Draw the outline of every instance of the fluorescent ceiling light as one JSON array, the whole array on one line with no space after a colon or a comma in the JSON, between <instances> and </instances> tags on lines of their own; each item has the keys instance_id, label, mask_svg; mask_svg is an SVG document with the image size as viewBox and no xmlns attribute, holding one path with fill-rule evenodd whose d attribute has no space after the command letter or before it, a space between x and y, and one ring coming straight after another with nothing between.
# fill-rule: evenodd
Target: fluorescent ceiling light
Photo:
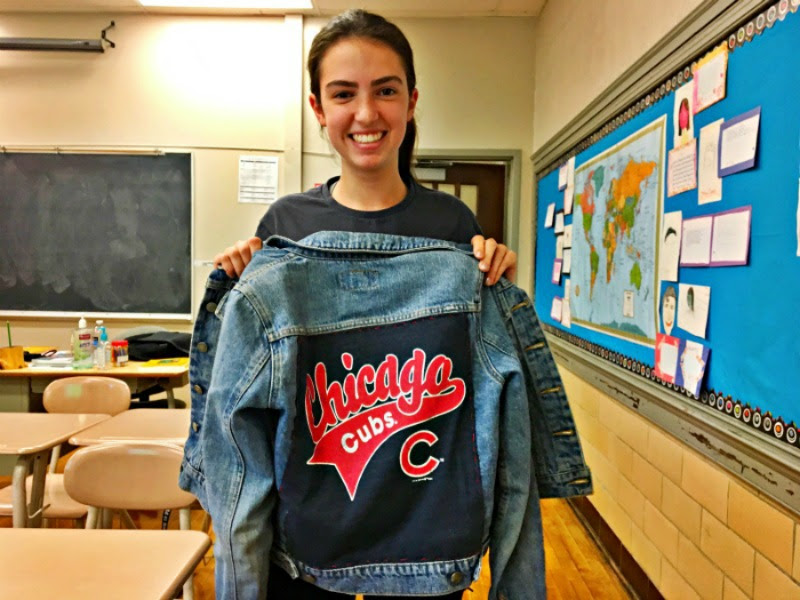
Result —
<instances>
[{"instance_id":1,"label":"fluorescent ceiling light","mask_svg":"<svg viewBox=\"0 0 800 600\"><path fill-rule=\"evenodd\" d=\"M238 9L269 9L278 10L301 9L313 9L311 0L139 0L141 5L152 7L197 8Z\"/></svg>"}]
</instances>

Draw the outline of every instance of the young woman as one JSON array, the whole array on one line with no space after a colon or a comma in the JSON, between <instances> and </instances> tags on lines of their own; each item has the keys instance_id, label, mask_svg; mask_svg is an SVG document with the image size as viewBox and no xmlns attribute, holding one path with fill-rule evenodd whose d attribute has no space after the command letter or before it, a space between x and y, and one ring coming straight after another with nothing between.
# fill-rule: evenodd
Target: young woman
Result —
<instances>
[{"instance_id":1,"label":"young woman","mask_svg":"<svg viewBox=\"0 0 800 600\"><path fill-rule=\"evenodd\" d=\"M260 221L255 237L239 242L214 258L230 277L240 276L254 253L271 234L297 240L319 231L329 230L418 236L471 244L487 285L494 285L502 275L514 279L517 254L492 239L485 239L474 217L465 204L453 196L423 187L416 182L410 172L416 135L414 112L418 97L412 51L406 38L396 26L379 16L359 10L350 10L336 17L315 36L308 58L308 67L311 83L310 103L316 117L341 160L341 175L312 190L287 196L277 201ZM267 595L270 600L345 599L349 596L326 591L299 579L293 580L279 567L272 565ZM461 599L462 591L438 598Z\"/></svg>"},{"instance_id":2,"label":"young woman","mask_svg":"<svg viewBox=\"0 0 800 600\"><path fill-rule=\"evenodd\" d=\"M489 285L494 285L502 274L513 281L516 271L516 253L492 239L485 239L473 215L462 201L451 195L425 188L416 182L411 173L412 156L416 138L414 112L418 97L412 49L401 30L382 17L360 10L350 10L333 19L315 37L307 59L311 86L310 104L321 127L325 128L331 144L341 159L341 175L312 190L283 197L270 208L259 224L255 237L237 243L215 257L214 262L232 277L240 276L253 254L270 235L280 235L295 240L323 230L381 233L432 238L470 244Z\"/></svg>"}]
</instances>

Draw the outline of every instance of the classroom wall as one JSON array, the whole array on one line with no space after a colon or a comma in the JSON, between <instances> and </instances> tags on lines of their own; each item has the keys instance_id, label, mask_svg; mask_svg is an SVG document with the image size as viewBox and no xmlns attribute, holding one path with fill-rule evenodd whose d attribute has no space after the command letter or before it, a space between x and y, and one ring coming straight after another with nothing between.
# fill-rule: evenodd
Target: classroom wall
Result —
<instances>
[{"instance_id":1,"label":"classroom wall","mask_svg":"<svg viewBox=\"0 0 800 600\"><path fill-rule=\"evenodd\" d=\"M794 599L800 597L800 520L673 437L562 367L561 371L588 462L593 472L595 491L589 500L664 596L669 599L684 600ZM672 0L660 3L640 3L635 0L596 3L562 0L547 4L537 23L534 146L538 149L571 120L645 52L700 3L694 0Z\"/></svg>"},{"instance_id":2,"label":"classroom wall","mask_svg":"<svg viewBox=\"0 0 800 600\"><path fill-rule=\"evenodd\" d=\"M307 108L308 84L303 74L304 54L324 20L275 17L208 17L157 15L41 15L3 14L0 36L31 37L97 38L112 18L117 25L107 34L118 46L100 55L44 52L0 52L0 116L0 146L75 146L181 150L194 152L194 260L207 261L233 241L251 236L265 207L237 203L238 156L249 153L281 156L281 194L304 189L338 172L338 167L313 115ZM532 153L530 130L532 121L534 20L529 18L484 18L476 19L398 19L414 47L420 93L418 108L419 148L444 149L516 148L526 157ZM16 344L68 346L72 320L13 319ZM522 183L521 274L530 272L530 231L532 186ZM195 266L195 295L198 299L210 265ZM141 323L113 319L108 323L111 336ZM155 323L173 330L190 330L191 323ZM531 165L523 160L523 183L532 181Z\"/></svg>"}]
</instances>

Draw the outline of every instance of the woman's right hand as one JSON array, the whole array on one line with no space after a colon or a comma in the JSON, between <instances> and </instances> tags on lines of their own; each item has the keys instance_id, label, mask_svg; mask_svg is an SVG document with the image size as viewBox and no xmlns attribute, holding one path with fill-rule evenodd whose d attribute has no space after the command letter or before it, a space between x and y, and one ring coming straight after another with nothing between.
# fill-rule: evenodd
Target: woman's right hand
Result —
<instances>
[{"instance_id":1,"label":"woman's right hand","mask_svg":"<svg viewBox=\"0 0 800 600\"><path fill-rule=\"evenodd\" d=\"M253 237L246 240L241 240L221 253L215 256L214 261L215 267L224 269L226 273L229 277L240 277L245 268L252 258L253 253L261 249L263 244L261 238Z\"/></svg>"}]
</instances>

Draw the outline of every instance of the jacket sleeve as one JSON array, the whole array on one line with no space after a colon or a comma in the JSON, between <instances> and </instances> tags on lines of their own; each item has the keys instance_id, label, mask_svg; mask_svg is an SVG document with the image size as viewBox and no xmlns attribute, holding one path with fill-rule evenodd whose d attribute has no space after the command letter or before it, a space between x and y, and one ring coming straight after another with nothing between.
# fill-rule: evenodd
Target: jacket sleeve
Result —
<instances>
[{"instance_id":1,"label":"jacket sleeve","mask_svg":"<svg viewBox=\"0 0 800 600\"><path fill-rule=\"evenodd\" d=\"M213 521L217 540L215 547L217 597L229 599L248 599L265 598L269 568L269 555L273 540L272 515L276 500L272 439L277 414L269 408L272 371L270 346L260 319L250 302L235 288L226 297L218 309L222 322L207 399L207 406L201 439L203 444L205 487L208 509ZM247 477L247 487L242 486Z\"/></svg>"},{"instance_id":2,"label":"jacket sleeve","mask_svg":"<svg viewBox=\"0 0 800 600\"><path fill-rule=\"evenodd\" d=\"M495 488L495 503L490 542L490 570L493 578L488 600L544 600L546 596L544 576L544 555L539 502L531 451L530 429L527 425L528 406L521 373L513 373L506 382L501 403L500 431L497 474Z\"/></svg>"},{"instance_id":3,"label":"jacket sleeve","mask_svg":"<svg viewBox=\"0 0 800 600\"><path fill-rule=\"evenodd\" d=\"M577 431L561 378L530 299L523 290L507 282L502 282L505 286L498 289L499 298L509 333L514 341L522 366L528 398L534 464L539 496L543 498L566 497L592 494L591 474L584 460Z\"/></svg>"}]
</instances>

